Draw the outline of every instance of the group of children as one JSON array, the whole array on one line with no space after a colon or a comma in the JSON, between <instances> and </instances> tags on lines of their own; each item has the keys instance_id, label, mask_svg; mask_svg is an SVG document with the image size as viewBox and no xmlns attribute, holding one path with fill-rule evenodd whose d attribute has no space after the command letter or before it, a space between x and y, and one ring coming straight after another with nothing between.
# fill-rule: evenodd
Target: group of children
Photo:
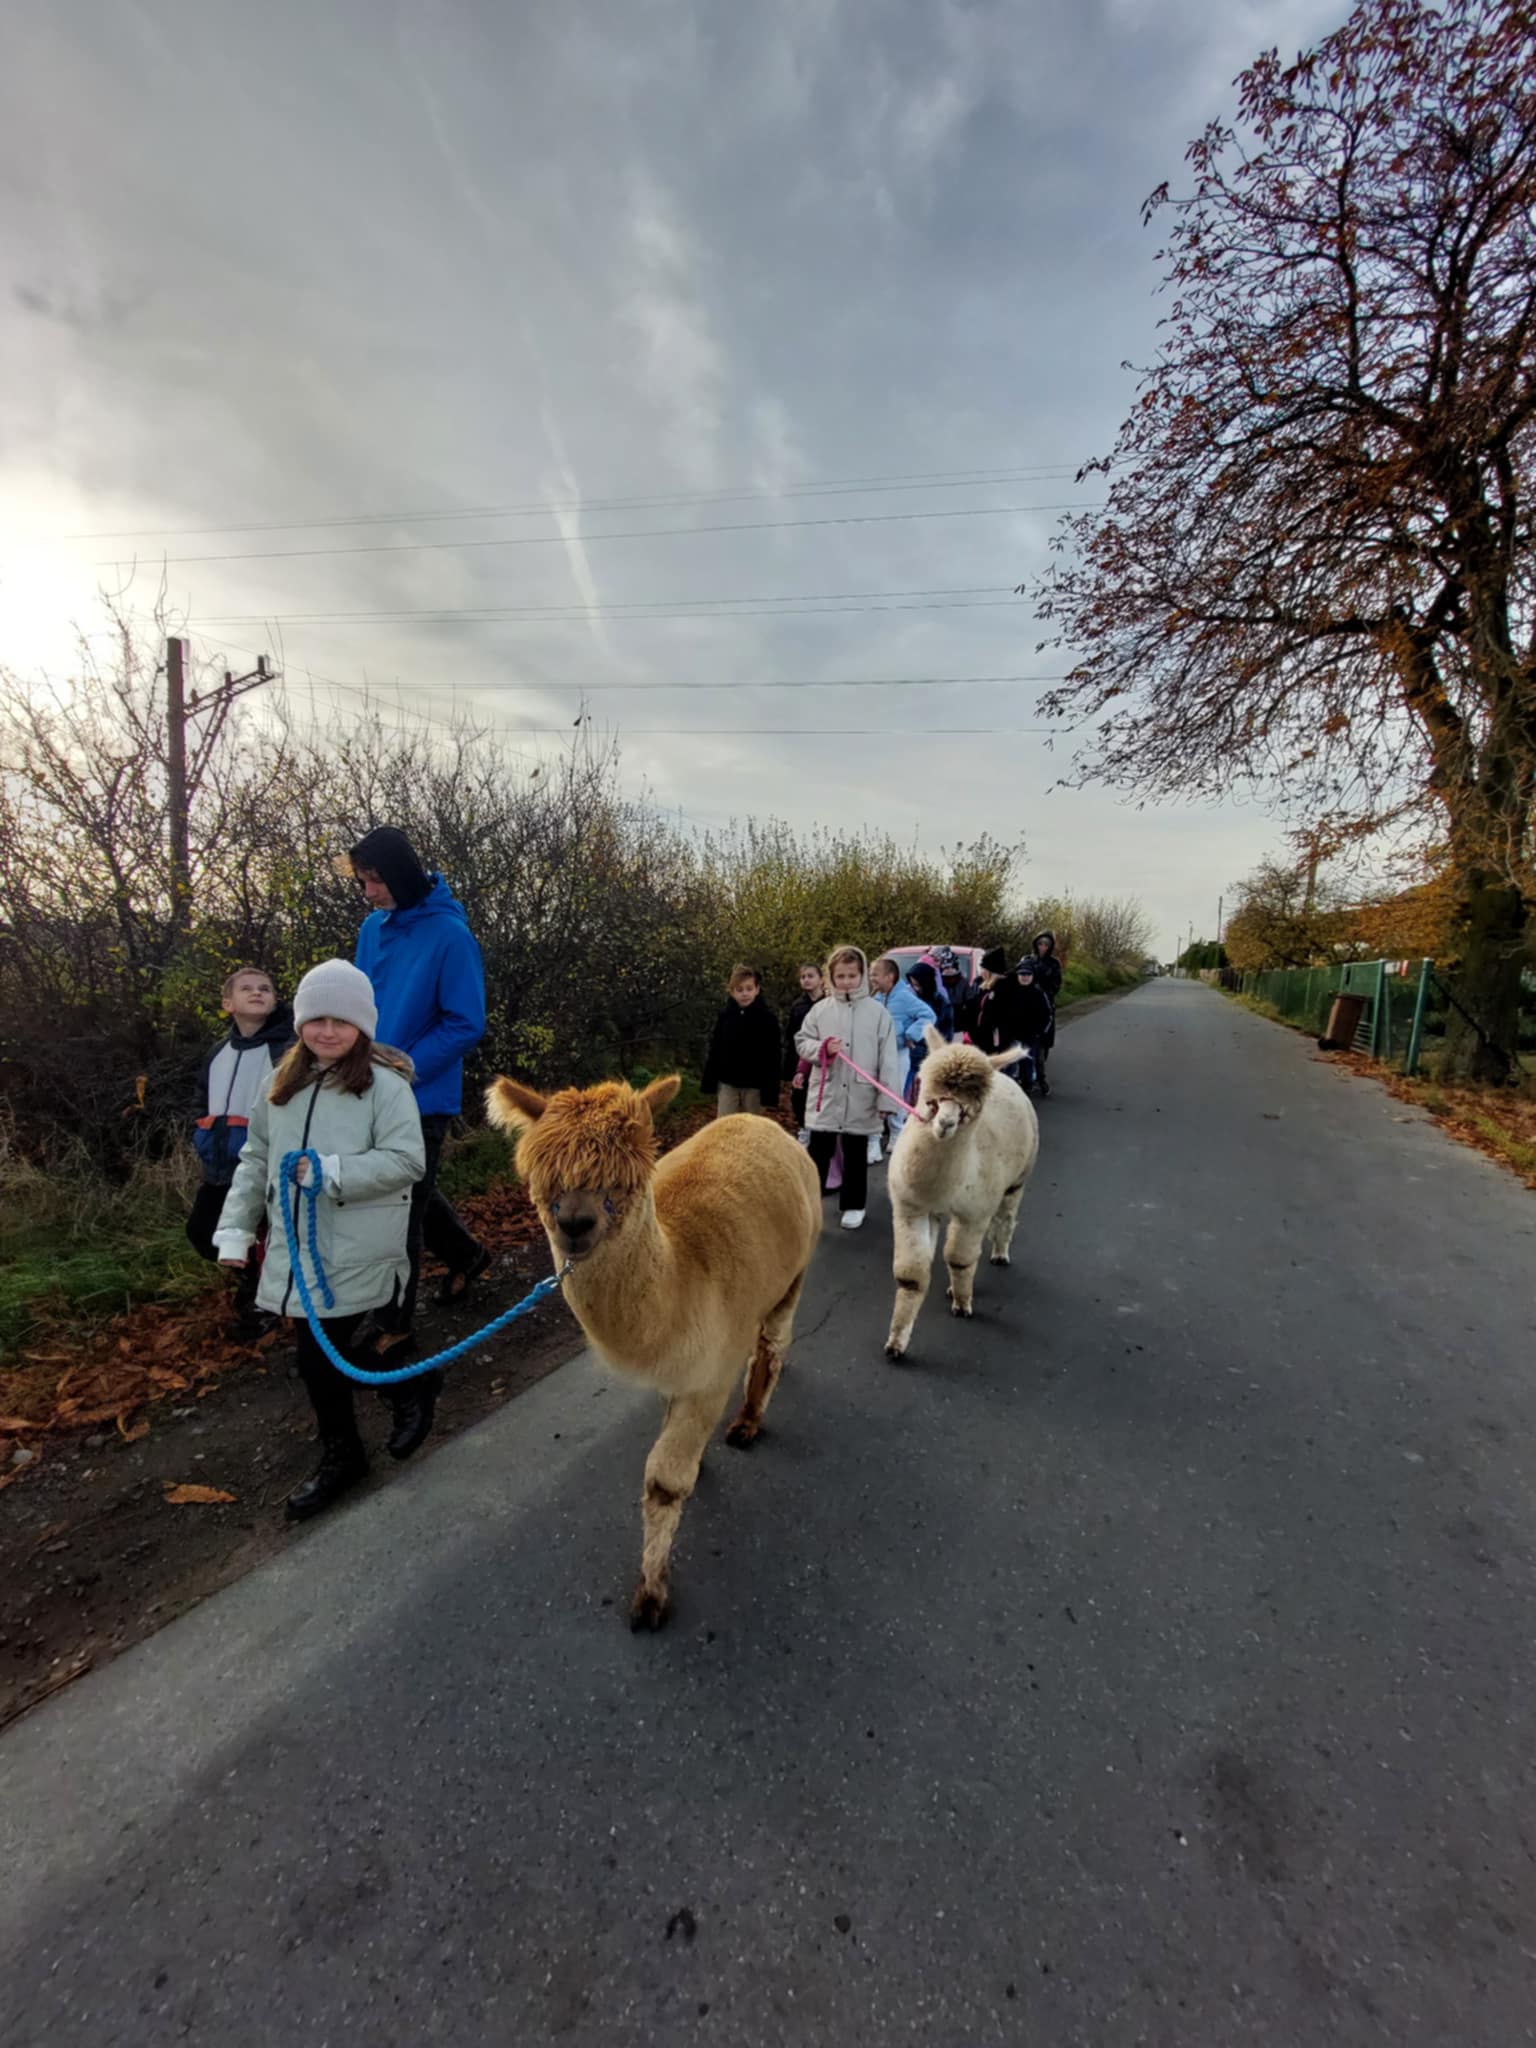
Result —
<instances>
[{"instance_id":1,"label":"group of children","mask_svg":"<svg viewBox=\"0 0 1536 2048\"><path fill-rule=\"evenodd\" d=\"M871 964L858 946L838 947L825 964L804 963L782 1035L756 968L741 963L732 970L705 1064L703 1088L717 1096L717 1114L775 1112L786 1079L797 1131L817 1166L823 1193L837 1189L843 1228L857 1229L865 1222L869 1166L880 1163L887 1129L893 1137L906 1118L902 1103L914 1103L930 1025L948 1041L960 1034L990 1053L1022 1046L1023 1058L1007 1072L1027 1091L1050 1094L1045 1066L1055 1033L1055 1001L1062 975L1054 934L1046 930L1012 969L1002 948L984 954L977 983L969 984L954 950L942 946L920 957L905 978L896 959L882 955Z\"/></svg>"},{"instance_id":2,"label":"group of children","mask_svg":"<svg viewBox=\"0 0 1536 2048\"><path fill-rule=\"evenodd\" d=\"M287 1500L289 1517L304 1520L356 1483L367 1470L350 1380L335 1368L302 1312L288 1250L287 1223L307 1249L309 1161L300 1162L301 1188L283 1184L280 1167L289 1152L319 1156L315 1241L332 1296L320 1321L326 1337L343 1357L358 1358L371 1323L391 1316L412 1291L411 1193L428 1174L428 1147L410 1057L378 1041L378 1002L368 973L335 958L306 973L289 1007L266 971L243 966L228 977L220 994L230 1029L204 1064L194 1140L204 1173L187 1222L187 1236L203 1256L239 1272L235 1296L239 1330L255 1336L268 1317L293 1316L298 1322L297 1363L318 1420L321 1466ZM1025 1046L1015 1078L1046 1093L1044 1069L1061 970L1048 932L1013 971L1000 950L986 954L974 989L945 948L922 958L906 978L889 955L870 963L856 945L834 949L824 968L806 962L783 1032L753 967L734 968L706 1062L703 1085L717 1094L719 1114L774 1112L787 1079L799 1135L817 1166L823 1192L838 1190L843 1228L858 1229L865 1219L869 1166L880 1162L885 1129L898 1130L915 1092L929 1025L948 1038L960 1031L988 1051ZM396 1459L411 1456L431 1428L434 1389L410 1379L389 1390L395 1423L386 1448Z\"/></svg>"}]
</instances>

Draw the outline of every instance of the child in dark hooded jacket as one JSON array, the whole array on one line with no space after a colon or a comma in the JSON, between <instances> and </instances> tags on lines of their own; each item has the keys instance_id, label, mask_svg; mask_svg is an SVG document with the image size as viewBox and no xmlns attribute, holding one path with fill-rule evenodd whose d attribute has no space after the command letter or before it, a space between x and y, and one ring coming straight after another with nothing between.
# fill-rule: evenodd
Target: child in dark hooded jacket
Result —
<instances>
[{"instance_id":1,"label":"child in dark hooded jacket","mask_svg":"<svg viewBox=\"0 0 1536 2048\"><path fill-rule=\"evenodd\" d=\"M757 969L740 963L732 971L727 984L728 1000L716 1021L701 1083L704 1092L717 1094L717 1114L774 1112L779 1107L781 1042L777 1017L763 996Z\"/></svg>"},{"instance_id":2,"label":"child in dark hooded jacket","mask_svg":"<svg viewBox=\"0 0 1536 2048\"><path fill-rule=\"evenodd\" d=\"M1044 1097L1051 1093L1045 1074L1045 1054L1048 1035L1054 1028L1054 1007L1049 996L1041 985L1033 956L1026 955L1014 972L1018 987L1013 1010L1027 1058L1013 1072L1027 1092L1034 1087Z\"/></svg>"}]
</instances>

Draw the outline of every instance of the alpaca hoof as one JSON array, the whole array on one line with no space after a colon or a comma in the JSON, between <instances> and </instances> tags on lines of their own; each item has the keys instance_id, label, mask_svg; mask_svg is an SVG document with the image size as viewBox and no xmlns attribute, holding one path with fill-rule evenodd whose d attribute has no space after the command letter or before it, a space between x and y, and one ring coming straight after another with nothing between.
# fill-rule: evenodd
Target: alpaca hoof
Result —
<instances>
[{"instance_id":1,"label":"alpaca hoof","mask_svg":"<svg viewBox=\"0 0 1536 2048\"><path fill-rule=\"evenodd\" d=\"M725 1436L726 1444L739 1449L749 1449L756 1441L762 1425L754 1418L738 1416L729 1427Z\"/></svg>"},{"instance_id":2,"label":"alpaca hoof","mask_svg":"<svg viewBox=\"0 0 1536 2048\"><path fill-rule=\"evenodd\" d=\"M669 1599L666 1592L657 1593L647 1590L642 1583L635 1593L630 1612L630 1627L633 1632L656 1632L665 1625L669 1614Z\"/></svg>"},{"instance_id":3,"label":"alpaca hoof","mask_svg":"<svg viewBox=\"0 0 1536 2048\"><path fill-rule=\"evenodd\" d=\"M950 1301L950 1310L953 1317L957 1319L969 1320L974 1319L974 1312L972 1307L968 1305L962 1305L951 1296Z\"/></svg>"},{"instance_id":4,"label":"alpaca hoof","mask_svg":"<svg viewBox=\"0 0 1536 2048\"><path fill-rule=\"evenodd\" d=\"M1011 1263L1010 1254L1004 1252L992 1254L990 1262L995 1267L1008 1267Z\"/></svg>"},{"instance_id":5,"label":"alpaca hoof","mask_svg":"<svg viewBox=\"0 0 1536 2048\"><path fill-rule=\"evenodd\" d=\"M892 1362L900 1362L905 1355L906 1346L892 1338L885 1346L885 1357Z\"/></svg>"}]
</instances>

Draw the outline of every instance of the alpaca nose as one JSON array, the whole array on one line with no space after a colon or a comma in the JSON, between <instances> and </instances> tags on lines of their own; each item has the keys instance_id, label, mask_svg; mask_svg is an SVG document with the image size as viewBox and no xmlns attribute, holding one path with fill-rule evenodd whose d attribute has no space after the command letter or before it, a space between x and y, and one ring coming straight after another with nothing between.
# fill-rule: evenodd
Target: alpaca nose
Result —
<instances>
[{"instance_id":1,"label":"alpaca nose","mask_svg":"<svg viewBox=\"0 0 1536 2048\"><path fill-rule=\"evenodd\" d=\"M574 1243L579 1243L590 1235L595 1228L596 1218L591 1215L578 1214L562 1221L561 1229L566 1238Z\"/></svg>"}]
</instances>

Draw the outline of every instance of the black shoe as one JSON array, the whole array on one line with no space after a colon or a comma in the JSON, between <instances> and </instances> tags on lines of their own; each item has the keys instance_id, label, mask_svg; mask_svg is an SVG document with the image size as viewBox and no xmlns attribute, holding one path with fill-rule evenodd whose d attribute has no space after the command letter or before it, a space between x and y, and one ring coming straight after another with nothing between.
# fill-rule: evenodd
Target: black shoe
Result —
<instances>
[{"instance_id":1,"label":"black shoe","mask_svg":"<svg viewBox=\"0 0 1536 2048\"><path fill-rule=\"evenodd\" d=\"M440 1282L435 1293L435 1301L441 1306L451 1306L463 1300L473 1282L483 1275L491 1264L491 1249L481 1246L467 1267L449 1271Z\"/></svg>"},{"instance_id":2,"label":"black shoe","mask_svg":"<svg viewBox=\"0 0 1536 2048\"><path fill-rule=\"evenodd\" d=\"M285 1505L288 1520L303 1521L319 1513L366 1476L369 1466L361 1441L355 1437L325 1440L320 1464L316 1472L290 1495Z\"/></svg>"},{"instance_id":3,"label":"black shoe","mask_svg":"<svg viewBox=\"0 0 1536 2048\"><path fill-rule=\"evenodd\" d=\"M1037 1092L1042 1098L1050 1096L1051 1092L1049 1083L1042 1077L1038 1083Z\"/></svg>"},{"instance_id":4,"label":"black shoe","mask_svg":"<svg viewBox=\"0 0 1536 2048\"><path fill-rule=\"evenodd\" d=\"M403 1383L391 1391L390 1402L394 1415L394 1427L387 1441L387 1453L396 1460L408 1459L421 1445L431 1430L437 1400L442 1384L442 1372L435 1371Z\"/></svg>"}]
</instances>

